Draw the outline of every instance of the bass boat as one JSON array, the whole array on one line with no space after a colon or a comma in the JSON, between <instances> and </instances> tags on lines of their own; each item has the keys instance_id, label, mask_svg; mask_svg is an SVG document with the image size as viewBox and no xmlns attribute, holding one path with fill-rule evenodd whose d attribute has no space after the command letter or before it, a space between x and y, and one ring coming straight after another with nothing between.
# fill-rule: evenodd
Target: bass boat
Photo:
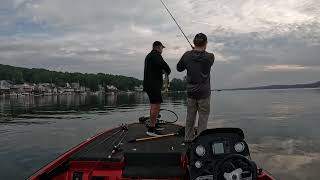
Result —
<instances>
[{"instance_id":1,"label":"bass boat","mask_svg":"<svg viewBox=\"0 0 320 180\"><path fill-rule=\"evenodd\" d=\"M202 132L190 143L184 143L184 127L171 123L162 123L164 128L162 135L155 137L149 137L145 134L146 130L146 119L140 117L140 122L121 126L103 132L89 139L68 151L49 164L42 168L29 178L31 180L131 180L159 180L267 180L275 180L274 177L255 163L251 158L249 148L242 130L237 128L225 128L209 129Z\"/></svg>"}]
</instances>

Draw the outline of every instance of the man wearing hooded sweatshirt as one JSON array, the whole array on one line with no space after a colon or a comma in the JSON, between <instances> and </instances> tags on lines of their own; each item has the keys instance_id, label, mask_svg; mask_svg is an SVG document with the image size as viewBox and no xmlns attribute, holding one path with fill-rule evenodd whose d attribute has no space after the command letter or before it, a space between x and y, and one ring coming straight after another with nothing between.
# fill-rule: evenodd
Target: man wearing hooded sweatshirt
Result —
<instances>
[{"instance_id":1,"label":"man wearing hooded sweatshirt","mask_svg":"<svg viewBox=\"0 0 320 180\"><path fill-rule=\"evenodd\" d=\"M198 125L198 134L207 129L208 118L210 113L210 97L211 93L210 78L210 74L211 68L214 62L215 58L214 54L206 52L207 42L207 37L204 33L200 33L195 36L193 41L195 46L194 49L185 53L184 54L177 65L177 70L180 72L187 70L187 97L188 95L187 104L187 114L185 132L185 142L191 142L194 138L194 129L196 118L197 113L199 114Z\"/></svg>"}]
</instances>

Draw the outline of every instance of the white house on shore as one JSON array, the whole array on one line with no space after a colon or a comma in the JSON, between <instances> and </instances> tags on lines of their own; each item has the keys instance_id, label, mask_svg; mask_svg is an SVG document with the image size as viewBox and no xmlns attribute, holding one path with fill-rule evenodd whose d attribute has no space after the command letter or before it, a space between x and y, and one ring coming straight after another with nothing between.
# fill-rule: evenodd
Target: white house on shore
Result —
<instances>
[{"instance_id":1,"label":"white house on shore","mask_svg":"<svg viewBox=\"0 0 320 180\"><path fill-rule=\"evenodd\" d=\"M4 89L10 89L13 83L10 82L5 80L0 80L0 89L6 90Z\"/></svg>"},{"instance_id":2,"label":"white house on shore","mask_svg":"<svg viewBox=\"0 0 320 180\"><path fill-rule=\"evenodd\" d=\"M141 85L139 86L137 86L133 89L138 92L142 92L143 90L143 86Z\"/></svg>"},{"instance_id":3,"label":"white house on shore","mask_svg":"<svg viewBox=\"0 0 320 180\"><path fill-rule=\"evenodd\" d=\"M10 93L10 89L13 85L11 84L14 84L10 82L5 80L0 80L0 94L9 94Z\"/></svg>"},{"instance_id":4,"label":"white house on shore","mask_svg":"<svg viewBox=\"0 0 320 180\"><path fill-rule=\"evenodd\" d=\"M107 88L106 91L110 92L114 92L119 90L113 85L107 85L106 88Z\"/></svg>"}]
</instances>

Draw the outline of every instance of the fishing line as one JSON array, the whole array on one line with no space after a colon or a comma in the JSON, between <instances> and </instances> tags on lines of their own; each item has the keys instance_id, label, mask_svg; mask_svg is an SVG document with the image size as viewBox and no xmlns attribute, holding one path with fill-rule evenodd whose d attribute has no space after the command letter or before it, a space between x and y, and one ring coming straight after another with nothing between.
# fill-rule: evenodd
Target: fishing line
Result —
<instances>
[{"instance_id":1,"label":"fishing line","mask_svg":"<svg viewBox=\"0 0 320 180\"><path fill-rule=\"evenodd\" d=\"M162 4L170 15L171 17L174 21L184 36L185 38L188 42L192 49L194 48L187 37L182 29L172 14L166 5L163 0L160 0ZM214 75L212 71L213 80L212 84L215 89L214 82Z\"/></svg>"},{"instance_id":2,"label":"fishing line","mask_svg":"<svg viewBox=\"0 0 320 180\"><path fill-rule=\"evenodd\" d=\"M172 124L178 121L179 117L178 117L177 113L174 112L174 111L167 109L160 109L158 119L159 117L158 123L163 124ZM166 111L172 113L175 117L176 118L172 121L164 120L160 119L161 117L160 111L161 113L162 111ZM150 116L147 115L147 116L140 117L139 120L140 123L146 123L144 124L150 123Z\"/></svg>"},{"instance_id":3,"label":"fishing line","mask_svg":"<svg viewBox=\"0 0 320 180\"><path fill-rule=\"evenodd\" d=\"M164 0L160 0L162 4L170 15L171 17L174 21L184 36L187 41L193 50L193 47L189 40L180 26L174 17L171 13L170 11L163 1Z\"/></svg>"},{"instance_id":4,"label":"fishing line","mask_svg":"<svg viewBox=\"0 0 320 180\"><path fill-rule=\"evenodd\" d=\"M173 121L169 121L161 120L167 123L173 123L177 122L179 118L177 114L173 111L168 109L160 109L160 113L162 111L166 111L171 113L175 116L175 120Z\"/></svg>"}]
</instances>

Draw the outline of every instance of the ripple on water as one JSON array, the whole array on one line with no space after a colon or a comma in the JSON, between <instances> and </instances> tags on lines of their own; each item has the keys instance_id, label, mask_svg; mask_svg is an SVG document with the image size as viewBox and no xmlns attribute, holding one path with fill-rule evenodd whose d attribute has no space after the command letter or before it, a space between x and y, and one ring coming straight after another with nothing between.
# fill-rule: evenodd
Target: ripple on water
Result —
<instances>
[{"instance_id":1,"label":"ripple on water","mask_svg":"<svg viewBox=\"0 0 320 180\"><path fill-rule=\"evenodd\" d=\"M63 97L28 99L0 99L0 107L1 111L0 118L0 157L1 161L0 168L4 170L0 174L0 179L22 179L75 145L103 130L111 128L123 123L137 122L139 117L149 113L149 103L146 95L132 95L76 97ZM281 179L300 180L304 179L313 180L318 180L318 174L320 151L320 132L318 128L320 124L319 120L320 114L319 91L311 90L300 90L298 91L240 91L221 92L212 96L212 104L210 118L208 126L212 128L221 127L238 127L243 129L247 140L250 145L253 159L257 160L258 164L270 171ZM186 96L184 95L165 96L162 108L174 110L179 116L178 123L184 125L186 114Z\"/></svg>"}]
</instances>

